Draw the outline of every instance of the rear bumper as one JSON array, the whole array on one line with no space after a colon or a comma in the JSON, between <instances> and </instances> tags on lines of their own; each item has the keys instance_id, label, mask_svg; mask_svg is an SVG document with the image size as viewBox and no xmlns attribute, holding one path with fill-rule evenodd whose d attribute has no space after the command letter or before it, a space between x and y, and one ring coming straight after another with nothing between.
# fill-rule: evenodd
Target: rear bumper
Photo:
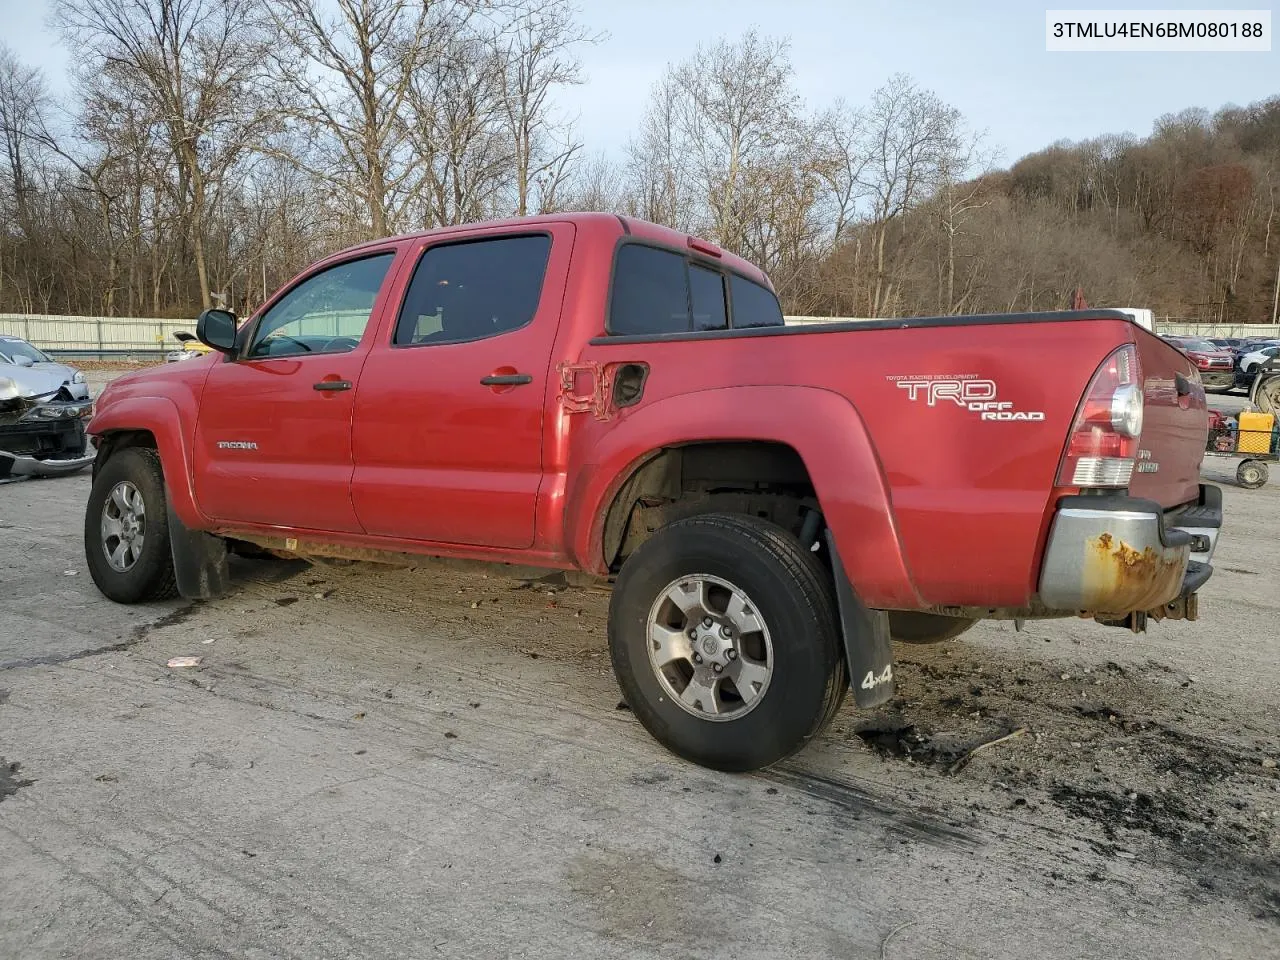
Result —
<instances>
[{"instance_id":1,"label":"rear bumper","mask_svg":"<svg viewBox=\"0 0 1280 960\"><path fill-rule=\"evenodd\" d=\"M1046 607L1058 610L1120 615L1159 608L1200 588L1213 572L1210 563L1222 521L1221 491L1216 487L1202 484L1197 502L1168 512L1154 501L1122 496L1081 496L1065 498L1060 503L1051 528L1040 579L1039 596Z\"/></svg>"}]
</instances>

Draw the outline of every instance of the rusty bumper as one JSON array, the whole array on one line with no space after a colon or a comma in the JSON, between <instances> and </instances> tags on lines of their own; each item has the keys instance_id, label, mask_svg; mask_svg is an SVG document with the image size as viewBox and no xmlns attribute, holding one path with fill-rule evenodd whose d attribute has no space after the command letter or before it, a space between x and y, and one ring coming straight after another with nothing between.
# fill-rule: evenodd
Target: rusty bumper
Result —
<instances>
[{"instance_id":1,"label":"rusty bumper","mask_svg":"<svg viewBox=\"0 0 1280 960\"><path fill-rule=\"evenodd\" d=\"M1199 502L1168 513L1155 501L1126 497L1072 497L1062 500L1051 527L1038 591L1044 605L1059 610L1120 615L1164 607L1200 588L1213 569L1208 566L1221 522L1221 497L1217 488L1202 486Z\"/></svg>"}]
</instances>

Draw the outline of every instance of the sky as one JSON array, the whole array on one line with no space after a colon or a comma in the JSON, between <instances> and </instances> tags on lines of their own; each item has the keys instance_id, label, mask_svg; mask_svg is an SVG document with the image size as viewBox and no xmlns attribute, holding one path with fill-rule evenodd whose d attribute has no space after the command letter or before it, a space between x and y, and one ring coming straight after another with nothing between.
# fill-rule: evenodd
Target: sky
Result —
<instances>
[{"instance_id":1,"label":"sky","mask_svg":"<svg viewBox=\"0 0 1280 960\"><path fill-rule=\"evenodd\" d=\"M558 95L564 110L574 118L587 151L619 155L639 121L651 87L667 66L693 56L699 46L723 37L735 38L748 28L790 40L797 89L811 108L820 109L841 98L857 106L894 73L904 72L960 110L974 130L984 131L1002 166L1061 139L1081 140L1107 133L1149 134L1159 116L1197 106L1214 110L1228 103L1241 105L1280 93L1280 44L1268 53L1050 53L1045 51L1045 9L1069 7L1067 0L1045 4L1007 0L974 0L877 2L826 0L579 0L581 23L606 38L581 52L587 83ZM25 62L43 68L55 92L66 93L69 55L46 24L50 0L0 0L0 39ZM1270 0L1223 3L1163 1L1160 9L1259 9ZM1093 0L1087 8L1131 9L1143 0L1112 4Z\"/></svg>"}]
</instances>

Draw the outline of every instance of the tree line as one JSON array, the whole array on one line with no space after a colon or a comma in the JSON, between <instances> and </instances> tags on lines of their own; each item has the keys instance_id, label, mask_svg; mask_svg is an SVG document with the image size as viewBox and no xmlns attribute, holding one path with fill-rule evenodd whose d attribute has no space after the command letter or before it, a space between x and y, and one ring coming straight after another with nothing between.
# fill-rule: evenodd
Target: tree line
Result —
<instances>
[{"instance_id":1,"label":"tree line","mask_svg":"<svg viewBox=\"0 0 1280 960\"><path fill-rule=\"evenodd\" d=\"M1091 303L1151 307L1162 314L1216 321L1270 321L1280 280L1280 96L1253 105L1164 116L1145 140L1126 135L1051 146L999 170L987 140L941 97L899 74L862 99L810 106L798 96L788 43L750 31L700 48L665 68L625 149L614 156L588 152L561 100L567 87L585 82L580 53L603 38L586 30L570 0L55 0L53 20L75 58L70 97L55 99L43 74L0 45L0 312L183 316L219 302L246 314L308 262L347 244L400 232L505 216L572 210L604 210L634 215L706 237L764 267L790 314L888 316L1058 309L1081 287Z\"/></svg>"}]
</instances>

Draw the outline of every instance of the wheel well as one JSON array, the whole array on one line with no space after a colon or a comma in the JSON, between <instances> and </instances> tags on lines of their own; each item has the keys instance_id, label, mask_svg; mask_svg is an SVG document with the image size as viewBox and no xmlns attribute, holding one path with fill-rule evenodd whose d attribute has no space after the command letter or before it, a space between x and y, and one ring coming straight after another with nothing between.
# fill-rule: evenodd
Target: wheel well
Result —
<instances>
[{"instance_id":1,"label":"wheel well","mask_svg":"<svg viewBox=\"0 0 1280 960\"><path fill-rule=\"evenodd\" d=\"M102 465L116 452L131 447L144 447L154 449L159 449L154 434L146 430L120 430L103 435L97 444L97 453L92 469L92 474L95 478Z\"/></svg>"},{"instance_id":2,"label":"wheel well","mask_svg":"<svg viewBox=\"0 0 1280 960\"><path fill-rule=\"evenodd\" d=\"M819 508L811 477L798 451L783 443L760 441L713 441L663 448L642 461L619 488L606 514L603 539L603 553L612 570L660 527L683 517L710 512L740 513L768 519L799 534L807 514Z\"/></svg>"}]
</instances>

